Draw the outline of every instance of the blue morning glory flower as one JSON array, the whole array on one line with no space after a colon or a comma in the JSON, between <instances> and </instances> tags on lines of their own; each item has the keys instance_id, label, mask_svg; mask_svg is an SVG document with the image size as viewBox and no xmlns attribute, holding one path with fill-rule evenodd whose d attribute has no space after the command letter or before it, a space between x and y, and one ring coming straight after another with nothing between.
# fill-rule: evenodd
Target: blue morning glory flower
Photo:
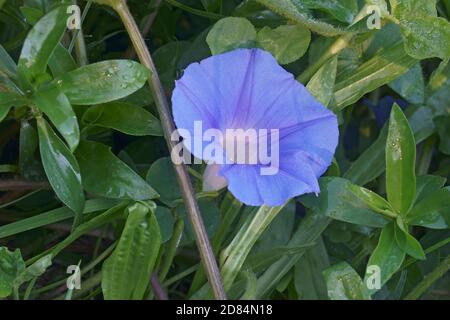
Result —
<instances>
[{"instance_id":1,"label":"blue morning glory flower","mask_svg":"<svg viewBox=\"0 0 450 320\"><path fill-rule=\"evenodd\" d=\"M338 126L336 116L313 97L301 83L279 65L271 54L260 49L238 49L222 54L213 56L187 67L181 79L177 81L172 98L174 120L184 141L189 152L210 164L206 170L204 187L208 189L217 188L226 184L230 192L243 203L256 206L265 205L274 206L283 204L291 198L306 193L320 193L318 179L326 170L331 163L338 141ZM256 143L259 147L264 144L260 141L265 141L272 157L275 151L279 156L276 170L264 175L263 170L272 165L262 161L263 157L252 162L247 154L246 162L239 161L234 155L230 156L226 133L228 129L257 130L257 139L247 137L245 141L246 146ZM192 145L186 141L202 139L208 129L223 133L225 138L218 138ZM223 162L219 161L221 157L213 157L205 152L209 142L224 150ZM201 122L201 130L195 125Z\"/></svg>"}]
</instances>

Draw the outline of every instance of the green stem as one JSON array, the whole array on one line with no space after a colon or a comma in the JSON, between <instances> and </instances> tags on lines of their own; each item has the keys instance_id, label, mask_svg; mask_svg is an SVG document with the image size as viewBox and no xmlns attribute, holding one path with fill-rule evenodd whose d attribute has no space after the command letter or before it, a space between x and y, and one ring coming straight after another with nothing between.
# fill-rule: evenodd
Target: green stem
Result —
<instances>
[{"instance_id":1,"label":"green stem","mask_svg":"<svg viewBox=\"0 0 450 320\"><path fill-rule=\"evenodd\" d=\"M426 275L424 279L403 299L405 300L417 300L439 279L450 269L450 256L447 256L433 271Z\"/></svg>"},{"instance_id":2,"label":"green stem","mask_svg":"<svg viewBox=\"0 0 450 320\"><path fill-rule=\"evenodd\" d=\"M231 193L227 193L221 205L220 211L221 221L219 228L215 234L212 240L212 246L213 250L216 255L218 254L224 240L232 224L235 220L243 204L232 196ZM205 274L203 268L199 268L195 275L188 293L189 297L190 296L199 289L204 283L206 279Z\"/></svg>"},{"instance_id":3,"label":"green stem","mask_svg":"<svg viewBox=\"0 0 450 320\"><path fill-rule=\"evenodd\" d=\"M58 254L65 248L72 243L89 231L97 228L115 219L124 212L122 209L129 203L125 202L122 202L99 215L84 223L79 226L66 238L53 247L34 257L26 261L26 264L29 265L33 263L42 257L48 254L51 254L53 258Z\"/></svg>"},{"instance_id":4,"label":"green stem","mask_svg":"<svg viewBox=\"0 0 450 320\"><path fill-rule=\"evenodd\" d=\"M28 285L26 290L24 294L23 300L29 300L29 298L34 287L37 280L37 277L36 277L32 279Z\"/></svg>"},{"instance_id":5,"label":"green stem","mask_svg":"<svg viewBox=\"0 0 450 320\"><path fill-rule=\"evenodd\" d=\"M93 271L95 267L96 266L106 258L107 258L114 249L117 243L113 243L113 244L100 254L97 258L86 265L86 267L81 270L81 276L85 275L87 273L92 270ZM66 283L67 279L68 278L64 278L56 282L50 284L46 286L35 290L35 294L38 295L44 292L51 290L60 286Z\"/></svg>"},{"instance_id":6,"label":"green stem","mask_svg":"<svg viewBox=\"0 0 450 320\"><path fill-rule=\"evenodd\" d=\"M222 267L221 267L224 284L226 290L230 289L244 262L254 245L261 235L285 205L273 207L264 206L260 207L256 214L244 223L230 244L221 254Z\"/></svg>"},{"instance_id":7,"label":"green stem","mask_svg":"<svg viewBox=\"0 0 450 320\"><path fill-rule=\"evenodd\" d=\"M142 64L146 66L151 72L149 82L157 108L163 129L164 135L170 152L174 148L177 142L171 140L171 135L176 129L175 125L171 116L168 101L161 83L156 69L146 44L132 15L125 0L115 0L108 2L120 16L132 42L136 52ZM208 279L212 287L216 299L225 300L226 296L220 275L219 269L212 250L194 192L186 166L182 164L174 166L179 185L194 232L198 249L207 274Z\"/></svg>"},{"instance_id":8,"label":"green stem","mask_svg":"<svg viewBox=\"0 0 450 320\"><path fill-rule=\"evenodd\" d=\"M80 29L78 29L73 32L73 36L70 44L68 50L71 53L75 46L77 61L80 66L88 65L88 60L86 46L82 29L81 25L82 25L92 4L92 0L89 0L86 5L80 18ZM77 4L76 0L71 1L75 4Z\"/></svg>"},{"instance_id":9,"label":"green stem","mask_svg":"<svg viewBox=\"0 0 450 320\"><path fill-rule=\"evenodd\" d=\"M198 269L198 265L197 264L193 266L170 278L163 283L163 286L167 287L180 280L186 277L194 272Z\"/></svg>"}]
</instances>

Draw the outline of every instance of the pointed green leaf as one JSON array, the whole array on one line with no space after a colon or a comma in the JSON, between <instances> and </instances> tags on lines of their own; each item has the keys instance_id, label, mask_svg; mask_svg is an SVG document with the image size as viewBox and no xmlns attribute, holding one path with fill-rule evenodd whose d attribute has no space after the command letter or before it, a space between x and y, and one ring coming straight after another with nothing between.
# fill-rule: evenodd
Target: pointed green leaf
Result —
<instances>
[{"instance_id":1,"label":"pointed green leaf","mask_svg":"<svg viewBox=\"0 0 450 320\"><path fill-rule=\"evenodd\" d=\"M413 225L436 229L446 229L450 227L450 189L448 187L435 191L421 199L408 214L406 218L409 225Z\"/></svg>"},{"instance_id":2,"label":"pointed green leaf","mask_svg":"<svg viewBox=\"0 0 450 320\"><path fill-rule=\"evenodd\" d=\"M49 89L36 92L32 99L38 108L47 115L50 120L64 138L72 152L75 150L78 145L80 137L79 127L76 116L68 99L58 88L50 87Z\"/></svg>"},{"instance_id":3,"label":"pointed green leaf","mask_svg":"<svg viewBox=\"0 0 450 320\"><path fill-rule=\"evenodd\" d=\"M63 5L53 10L40 19L31 30L25 40L19 60L18 67L19 76L22 82L23 83L28 85L35 82L36 79L46 71L48 62L55 48L61 39L66 29L66 24L68 16L66 12L67 6Z\"/></svg>"},{"instance_id":4,"label":"pointed green leaf","mask_svg":"<svg viewBox=\"0 0 450 320\"><path fill-rule=\"evenodd\" d=\"M38 134L35 128L26 120L22 120L21 123L19 143L19 169L21 174L25 179L33 181L41 181L45 178L45 174L42 165L38 159L37 155L38 146L39 148Z\"/></svg>"},{"instance_id":5,"label":"pointed green leaf","mask_svg":"<svg viewBox=\"0 0 450 320\"><path fill-rule=\"evenodd\" d=\"M16 287L17 286L19 286L24 283L30 281L35 278L40 276L41 275L46 271L48 267L52 265L52 255L48 254L39 259L35 262L26 268L15 280Z\"/></svg>"},{"instance_id":6,"label":"pointed green leaf","mask_svg":"<svg viewBox=\"0 0 450 320\"><path fill-rule=\"evenodd\" d=\"M106 300L139 300L143 299L153 271L154 267L161 245L161 237L159 227L154 214L156 206L153 202L150 206L136 203L128 207L128 217L123 231L116 248L112 254L104 263L102 269L102 288L103 294Z\"/></svg>"},{"instance_id":7,"label":"pointed green leaf","mask_svg":"<svg viewBox=\"0 0 450 320\"><path fill-rule=\"evenodd\" d=\"M16 93L10 92L0 92L0 121L2 121L8 114L12 106L21 106L26 104L27 102L26 98Z\"/></svg>"},{"instance_id":8,"label":"pointed green leaf","mask_svg":"<svg viewBox=\"0 0 450 320\"><path fill-rule=\"evenodd\" d=\"M82 214L85 200L81 180L80 170L76 160L69 150L43 118L37 118L38 123L39 143L42 162L48 179L58 198L78 215Z\"/></svg>"},{"instance_id":9,"label":"pointed green leaf","mask_svg":"<svg viewBox=\"0 0 450 320\"><path fill-rule=\"evenodd\" d=\"M425 86L423 74L422 69L419 63L415 65L407 72L390 83L389 82L389 87L391 88L409 102L415 104L420 104L424 102L425 98Z\"/></svg>"},{"instance_id":10,"label":"pointed green leaf","mask_svg":"<svg viewBox=\"0 0 450 320\"><path fill-rule=\"evenodd\" d=\"M321 192L317 198L315 195L307 195L301 198L301 201L306 207L314 209L318 213L322 214L334 219L350 223L375 227L382 227L389 221L375 211L382 212L389 211L390 206L383 198L368 190L358 186L354 185L348 180L336 177L324 177L319 180Z\"/></svg>"},{"instance_id":11,"label":"pointed green leaf","mask_svg":"<svg viewBox=\"0 0 450 320\"><path fill-rule=\"evenodd\" d=\"M72 56L66 48L62 44L58 44L55 49L49 61L49 67L52 73L53 77L57 77L74 70L78 67L74 60Z\"/></svg>"},{"instance_id":12,"label":"pointed green leaf","mask_svg":"<svg viewBox=\"0 0 450 320\"><path fill-rule=\"evenodd\" d=\"M303 255L295 266L294 273L294 283L299 299L304 300L310 300L327 299L327 288L323 273L330 265L328 253L324 243L321 237L319 237L317 243L314 247L307 248L305 254Z\"/></svg>"},{"instance_id":13,"label":"pointed green leaf","mask_svg":"<svg viewBox=\"0 0 450 320\"><path fill-rule=\"evenodd\" d=\"M17 249L13 252L9 251L6 247L0 247L0 298L5 298L12 294L13 288L14 290L15 280L25 269L25 264L22 257L21 253L19 249Z\"/></svg>"},{"instance_id":14,"label":"pointed green leaf","mask_svg":"<svg viewBox=\"0 0 450 320\"><path fill-rule=\"evenodd\" d=\"M440 190L445 184L447 179L444 177L432 175L425 175L421 176L418 176L416 180L416 194L415 205L430 195L434 192ZM408 212L408 217L410 214Z\"/></svg>"},{"instance_id":15,"label":"pointed green leaf","mask_svg":"<svg viewBox=\"0 0 450 320\"><path fill-rule=\"evenodd\" d=\"M404 224L401 219L397 219L397 223L395 225L395 236L397 243L402 250L409 255L417 259L421 260L425 260L425 254L419 242L407 231L407 227Z\"/></svg>"},{"instance_id":16,"label":"pointed green leaf","mask_svg":"<svg viewBox=\"0 0 450 320\"><path fill-rule=\"evenodd\" d=\"M398 213L405 215L411 207L415 197L416 185L415 168L416 148L413 133L405 116L398 105L394 105L391 112L388 135L386 143L386 183L387 197L389 202Z\"/></svg>"},{"instance_id":17,"label":"pointed green leaf","mask_svg":"<svg viewBox=\"0 0 450 320\"><path fill-rule=\"evenodd\" d=\"M129 60L109 60L84 66L60 76L53 80L52 85L57 86L65 93L71 103L75 105L87 105L104 103L123 98L133 93L139 89L146 83L149 73L148 69L139 63Z\"/></svg>"},{"instance_id":18,"label":"pointed green leaf","mask_svg":"<svg viewBox=\"0 0 450 320\"><path fill-rule=\"evenodd\" d=\"M361 65L348 76L343 77L339 77L336 81L334 96L335 101L332 109L341 110L347 106L353 104L366 94L392 81L408 71L410 67L417 63L417 60L412 58L406 53L402 43L397 44L383 49L369 60Z\"/></svg>"},{"instance_id":19,"label":"pointed green leaf","mask_svg":"<svg viewBox=\"0 0 450 320\"><path fill-rule=\"evenodd\" d=\"M307 84L307 88L313 96L326 106L328 106L333 96L334 89L336 77L337 67L337 55L323 65L314 75Z\"/></svg>"},{"instance_id":20,"label":"pointed green leaf","mask_svg":"<svg viewBox=\"0 0 450 320\"><path fill-rule=\"evenodd\" d=\"M162 129L159 120L149 112L143 108L132 104L120 102L112 102L91 107L83 114L83 122L90 125L114 129L129 135L142 136L149 135L162 136Z\"/></svg>"},{"instance_id":21,"label":"pointed green leaf","mask_svg":"<svg viewBox=\"0 0 450 320\"><path fill-rule=\"evenodd\" d=\"M17 75L17 67L14 61L0 43L0 76L5 76L10 78L15 79Z\"/></svg>"},{"instance_id":22,"label":"pointed green leaf","mask_svg":"<svg viewBox=\"0 0 450 320\"><path fill-rule=\"evenodd\" d=\"M144 200L154 198L158 196L157 192L142 178L111 152L110 148L100 143L89 141L84 141L80 143L75 154L79 162L85 190L90 193L109 198L122 199Z\"/></svg>"},{"instance_id":23,"label":"pointed green leaf","mask_svg":"<svg viewBox=\"0 0 450 320\"><path fill-rule=\"evenodd\" d=\"M398 245L395 239L394 222L392 222L383 227L377 246L370 257L367 265L366 274L363 282L367 285L370 281L370 277L380 277L379 282L380 286L383 286L397 271L401 266L405 257L405 253ZM368 292L372 294L380 289L375 287L367 288ZM377 270L373 275L372 270ZM379 281L374 281L375 285Z\"/></svg>"}]
</instances>

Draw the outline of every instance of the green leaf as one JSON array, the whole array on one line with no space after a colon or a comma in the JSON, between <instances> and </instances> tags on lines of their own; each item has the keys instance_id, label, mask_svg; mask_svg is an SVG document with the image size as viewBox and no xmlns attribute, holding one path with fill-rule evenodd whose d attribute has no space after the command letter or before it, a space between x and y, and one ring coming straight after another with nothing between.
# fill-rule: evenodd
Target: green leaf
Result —
<instances>
[{"instance_id":1,"label":"green leaf","mask_svg":"<svg viewBox=\"0 0 450 320\"><path fill-rule=\"evenodd\" d=\"M17 67L14 61L0 43L0 76L4 75L5 76L14 79L17 77Z\"/></svg>"},{"instance_id":2,"label":"green leaf","mask_svg":"<svg viewBox=\"0 0 450 320\"><path fill-rule=\"evenodd\" d=\"M324 276L326 280L328 296L331 300L371 300L360 277L356 271L346 262L341 262L329 268L324 271Z\"/></svg>"},{"instance_id":3,"label":"green leaf","mask_svg":"<svg viewBox=\"0 0 450 320\"><path fill-rule=\"evenodd\" d=\"M417 259L421 260L425 260L425 254L420 244L408 231L406 227L400 217L395 225L395 236L398 246L409 255Z\"/></svg>"},{"instance_id":4,"label":"green leaf","mask_svg":"<svg viewBox=\"0 0 450 320\"><path fill-rule=\"evenodd\" d=\"M128 217L120 239L113 253L104 263L102 269L102 289L105 300L139 300L143 299L153 271L161 245L161 236L157 221L154 214L156 206L153 202L149 207L140 203L136 203L128 207Z\"/></svg>"},{"instance_id":5,"label":"green leaf","mask_svg":"<svg viewBox=\"0 0 450 320\"><path fill-rule=\"evenodd\" d=\"M254 47L256 39L256 31L252 24L246 18L228 17L220 20L215 24L208 34L206 40L213 55L239 48L249 48Z\"/></svg>"},{"instance_id":6,"label":"green leaf","mask_svg":"<svg viewBox=\"0 0 450 320\"><path fill-rule=\"evenodd\" d=\"M275 57L280 64L288 64L297 60L305 54L309 46L311 38L311 32L306 28L300 25L283 25L273 29L266 27L262 28L257 35L257 42L260 47L269 52Z\"/></svg>"},{"instance_id":7,"label":"green leaf","mask_svg":"<svg viewBox=\"0 0 450 320\"><path fill-rule=\"evenodd\" d=\"M383 49L368 61L364 63L355 70L351 72L351 75L344 77L340 76L336 81L334 96L333 110L341 110L347 106L356 102L367 93L371 92L376 89L392 81L396 78L407 72L409 68L416 64L418 61L410 57L405 51L401 42L391 47L387 47Z\"/></svg>"},{"instance_id":8,"label":"green leaf","mask_svg":"<svg viewBox=\"0 0 450 320\"><path fill-rule=\"evenodd\" d=\"M315 195L306 195L299 200L307 207L314 209L316 213L324 215L334 219L350 223L375 227L382 227L389 221L373 210L376 209L380 212L389 211L389 204L383 198L368 190L353 184L348 180L336 177L324 177L318 180L321 192L317 198Z\"/></svg>"},{"instance_id":9,"label":"green leaf","mask_svg":"<svg viewBox=\"0 0 450 320\"><path fill-rule=\"evenodd\" d=\"M43 118L37 118L39 138L39 143L42 162L49 181L58 198L78 215L82 214L85 200L81 180L80 170L77 162L75 158L68 149Z\"/></svg>"},{"instance_id":10,"label":"green leaf","mask_svg":"<svg viewBox=\"0 0 450 320\"><path fill-rule=\"evenodd\" d=\"M295 224L295 215L296 207L294 202L290 201L284 207L280 212L274 219L255 244L252 250L252 255L261 253L269 251L275 248L279 248L285 246L289 240L292 234ZM247 210L242 213L242 220L245 215L253 215L253 210ZM252 268L255 272L257 271Z\"/></svg>"},{"instance_id":11,"label":"green leaf","mask_svg":"<svg viewBox=\"0 0 450 320\"><path fill-rule=\"evenodd\" d=\"M87 192L108 198L140 200L151 199L157 197L158 195L149 184L110 151L110 148L98 142L84 141L79 146L75 154L80 166L81 174L83 178L83 186Z\"/></svg>"},{"instance_id":12,"label":"green leaf","mask_svg":"<svg viewBox=\"0 0 450 320\"><path fill-rule=\"evenodd\" d=\"M43 274L50 265L52 264L50 255L44 256L28 267L26 266L19 249L17 249L13 252L9 251L6 247L0 247L0 298L8 297L13 291L18 289L22 284L31 280Z\"/></svg>"},{"instance_id":13,"label":"green leaf","mask_svg":"<svg viewBox=\"0 0 450 320\"><path fill-rule=\"evenodd\" d=\"M165 204L170 207L176 207L177 205L176 200L181 199L181 194L176 177L174 168L170 158L166 157L157 160L152 164L146 176L146 181L153 186L156 191L160 194L160 200Z\"/></svg>"},{"instance_id":14,"label":"green leaf","mask_svg":"<svg viewBox=\"0 0 450 320\"><path fill-rule=\"evenodd\" d=\"M19 60L18 67L19 76L23 84L28 86L36 81L38 77L45 73L48 62L55 48L60 41L66 29L67 14L66 12L67 6L63 5L51 11L36 23L29 33L23 45Z\"/></svg>"},{"instance_id":15,"label":"green leaf","mask_svg":"<svg viewBox=\"0 0 450 320\"><path fill-rule=\"evenodd\" d=\"M52 265L52 255L48 254L39 259L24 270L15 280L16 287L17 286L19 286L24 283L30 281L35 278L40 276L41 275L46 271L48 267Z\"/></svg>"},{"instance_id":16,"label":"green leaf","mask_svg":"<svg viewBox=\"0 0 450 320\"><path fill-rule=\"evenodd\" d=\"M389 202L396 211L402 215L405 215L411 207L415 198L416 186L415 168L416 148L413 133L405 116L398 105L394 104L390 115L388 135L386 143L386 183L387 197Z\"/></svg>"},{"instance_id":17,"label":"green leaf","mask_svg":"<svg viewBox=\"0 0 450 320\"><path fill-rule=\"evenodd\" d=\"M437 116L434 120L439 136L439 150L443 153L447 155L450 155L450 116Z\"/></svg>"},{"instance_id":18,"label":"green leaf","mask_svg":"<svg viewBox=\"0 0 450 320\"><path fill-rule=\"evenodd\" d=\"M319 238L315 246L306 250L305 254L300 259L295 266L294 273L294 283L299 299L304 300L312 300L327 299L327 290L325 280L322 273L324 270L330 266L328 254L322 238Z\"/></svg>"},{"instance_id":19,"label":"green leaf","mask_svg":"<svg viewBox=\"0 0 450 320\"><path fill-rule=\"evenodd\" d=\"M49 61L49 67L52 73L53 77L57 77L76 69L77 66L72 56L66 48L62 44L58 44L55 49Z\"/></svg>"},{"instance_id":20,"label":"green leaf","mask_svg":"<svg viewBox=\"0 0 450 320\"><path fill-rule=\"evenodd\" d=\"M220 221L220 214L219 209L214 201L207 199L199 199L198 202L199 208L202 215L205 228L209 237L212 237L218 228ZM187 213L184 204L180 204L176 209L177 214L184 219L184 231L185 241L190 242L195 240L195 236Z\"/></svg>"},{"instance_id":21,"label":"green leaf","mask_svg":"<svg viewBox=\"0 0 450 320\"><path fill-rule=\"evenodd\" d=\"M328 106L333 96L334 89L336 77L337 67L337 55L328 61L318 70L307 84L307 88L313 96L326 106Z\"/></svg>"},{"instance_id":22,"label":"green leaf","mask_svg":"<svg viewBox=\"0 0 450 320\"><path fill-rule=\"evenodd\" d=\"M444 185L447 179L443 177L432 175L426 175L422 176L418 176L416 180L416 195L415 204L416 204L436 191L440 190Z\"/></svg>"},{"instance_id":23,"label":"green leaf","mask_svg":"<svg viewBox=\"0 0 450 320\"><path fill-rule=\"evenodd\" d=\"M415 104L420 104L424 103L425 97L425 84L421 66L419 63L415 65L407 72L390 83L389 82L389 87L395 91L401 96L409 102Z\"/></svg>"},{"instance_id":24,"label":"green leaf","mask_svg":"<svg viewBox=\"0 0 450 320\"><path fill-rule=\"evenodd\" d=\"M246 281L246 289L244 293L240 299L243 300L254 300L256 295L256 288L257 278L254 272L253 272L249 270L243 270L245 271L241 271L241 273L245 279Z\"/></svg>"},{"instance_id":25,"label":"green leaf","mask_svg":"<svg viewBox=\"0 0 450 320\"><path fill-rule=\"evenodd\" d=\"M72 104L77 105L87 105L104 103L123 98L133 93L142 87L148 79L149 73L148 69L139 63L129 60L109 60L100 62L81 67L75 70L69 72L53 80L52 85L57 86L64 92Z\"/></svg>"},{"instance_id":26,"label":"green leaf","mask_svg":"<svg viewBox=\"0 0 450 320\"><path fill-rule=\"evenodd\" d=\"M391 5L392 9L392 13L398 18L402 16L402 10L404 13L417 14L422 14L426 15L437 16L436 3L437 0L429 0L425 1L421 0L390 0Z\"/></svg>"},{"instance_id":27,"label":"green leaf","mask_svg":"<svg viewBox=\"0 0 450 320\"><path fill-rule=\"evenodd\" d=\"M311 31L316 32L322 35L333 36L346 33L344 29L330 24L326 22L315 19L307 9L299 1L289 0L280 0L276 1L266 0L255 0L259 3L265 6L274 12L294 22L302 25L310 29Z\"/></svg>"},{"instance_id":28,"label":"green leaf","mask_svg":"<svg viewBox=\"0 0 450 320\"><path fill-rule=\"evenodd\" d=\"M304 250L294 255L287 255L280 258L265 270L258 279L257 286L257 298L262 298L267 296L277 285L282 278L292 269L305 252ZM307 214L304 218L302 218L297 228L287 245L289 248L297 248L312 243L317 240L325 229L330 224L331 219L323 215L312 212Z\"/></svg>"},{"instance_id":29,"label":"green leaf","mask_svg":"<svg viewBox=\"0 0 450 320\"><path fill-rule=\"evenodd\" d=\"M401 266L405 257L405 253L398 245L395 239L394 222L392 222L383 227L378 244L369 259L367 266L364 282L367 286L371 276L380 276L380 285L383 286L397 271ZM375 266L379 268L379 274L371 274L371 268ZM367 289L370 294L372 294L378 290L376 287Z\"/></svg>"},{"instance_id":30,"label":"green leaf","mask_svg":"<svg viewBox=\"0 0 450 320\"><path fill-rule=\"evenodd\" d=\"M25 179L35 181L43 180L45 176L42 165L36 156L39 145L38 134L34 127L26 120L22 120L21 122L19 144L19 169L21 174Z\"/></svg>"},{"instance_id":31,"label":"green leaf","mask_svg":"<svg viewBox=\"0 0 450 320\"><path fill-rule=\"evenodd\" d=\"M77 118L67 97L57 88L52 87L46 90L36 92L32 99L38 108L47 115L49 119L55 126L60 133L64 138L72 152L75 150L79 143L80 135Z\"/></svg>"},{"instance_id":32,"label":"green leaf","mask_svg":"<svg viewBox=\"0 0 450 320\"><path fill-rule=\"evenodd\" d=\"M9 251L6 247L0 247L0 298L5 298L12 294L14 288L15 280L25 269L25 264L23 260L19 249L17 249L13 252Z\"/></svg>"},{"instance_id":33,"label":"green leaf","mask_svg":"<svg viewBox=\"0 0 450 320\"><path fill-rule=\"evenodd\" d=\"M229 290L231 287L243 264L255 243L261 235L277 215L284 206L271 207L261 206L255 214L254 216L249 216L241 226L239 230L229 245L222 251L220 259L221 271L225 290Z\"/></svg>"},{"instance_id":34,"label":"green leaf","mask_svg":"<svg viewBox=\"0 0 450 320\"><path fill-rule=\"evenodd\" d=\"M22 6L21 8L20 6L20 11L25 17L28 24L33 25L34 25L43 17L44 13L39 9L29 6Z\"/></svg>"},{"instance_id":35,"label":"green leaf","mask_svg":"<svg viewBox=\"0 0 450 320\"><path fill-rule=\"evenodd\" d=\"M405 51L412 57L419 59L424 59L434 57L438 57L444 60L448 59L450 56L450 23L444 18L421 15L412 15L409 11L403 15L400 19L401 30L405 40Z\"/></svg>"},{"instance_id":36,"label":"green leaf","mask_svg":"<svg viewBox=\"0 0 450 320\"><path fill-rule=\"evenodd\" d=\"M160 206L158 206L156 210L155 215L156 219L157 219L161 234L162 242L164 243L168 241L172 237L175 221L174 217L172 213L168 208Z\"/></svg>"},{"instance_id":37,"label":"green leaf","mask_svg":"<svg viewBox=\"0 0 450 320\"><path fill-rule=\"evenodd\" d=\"M361 154L359 158L353 163L344 175L344 177L359 185L364 185L381 175L385 169L385 152L388 128L388 123L383 128L375 142ZM434 131L433 114L429 107L425 106L411 106L404 112L408 117L409 122L413 130L416 142L419 143L431 135Z\"/></svg>"},{"instance_id":38,"label":"green leaf","mask_svg":"<svg viewBox=\"0 0 450 320\"><path fill-rule=\"evenodd\" d=\"M18 107L26 104L27 102L26 98L16 93L10 92L0 92L0 122L7 116L11 108L11 107L16 106Z\"/></svg>"},{"instance_id":39,"label":"green leaf","mask_svg":"<svg viewBox=\"0 0 450 320\"><path fill-rule=\"evenodd\" d=\"M91 107L83 114L83 122L87 124L101 127L114 129L129 135L142 136L149 135L162 136L162 129L159 120L149 112L142 108L129 103L117 102L111 102L109 103Z\"/></svg>"},{"instance_id":40,"label":"green leaf","mask_svg":"<svg viewBox=\"0 0 450 320\"><path fill-rule=\"evenodd\" d=\"M445 229L450 227L450 189L447 187L431 193L418 202L408 214L406 218L408 224L412 225L421 226L434 229Z\"/></svg>"}]
</instances>

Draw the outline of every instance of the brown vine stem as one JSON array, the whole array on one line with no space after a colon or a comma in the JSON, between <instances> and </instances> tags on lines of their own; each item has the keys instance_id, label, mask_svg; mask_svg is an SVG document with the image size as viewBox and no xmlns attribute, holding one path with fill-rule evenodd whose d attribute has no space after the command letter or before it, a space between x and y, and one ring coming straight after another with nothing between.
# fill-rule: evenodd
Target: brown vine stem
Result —
<instances>
[{"instance_id":1,"label":"brown vine stem","mask_svg":"<svg viewBox=\"0 0 450 320\"><path fill-rule=\"evenodd\" d=\"M141 34L142 34L144 38L149 32L155 20L159 10L162 0L156 0L154 7L155 7L154 12L151 13L147 18L144 26L143 26ZM131 46L127 51L125 54L125 58L128 59L133 59L136 57L136 53L133 46Z\"/></svg>"},{"instance_id":2,"label":"brown vine stem","mask_svg":"<svg viewBox=\"0 0 450 320\"><path fill-rule=\"evenodd\" d=\"M21 191L25 190L46 189L51 189L50 184L46 181L34 182L22 180L0 180L0 191L17 191L15 190Z\"/></svg>"},{"instance_id":3,"label":"brown vine stem","mask_svg":"<svg viewBox=\"0 0 450 320\"><path fill-rule=\"evenodd\" d=\"M170 111L169 105L163 88L151 56L137 25L127 5L126 0L97 0L97 2L110 5L119 15L129 35L135 50L142 64L146 66L151 72L149 82L157 108L163 129L164 135L170 152L177 142L171 140L171 134L176 129ZM215 298L219 300L225 300L226 296L219 270L203 221L195 196L186 166L182 165L174 165L176 175L191 224L192 224L198 249L210 284L213 290Z\"/></svg>"},{"instance_id":4,"label":"brown vine stem","mask_svg":"<svg viewBox=\"0 0 450 320\"><path fill-rule=\"evenodd\" d=\"M168 300L168 297L166 293L162 287L159 281L158 277L156 273L153 273L151 279L151 285L154 293L158 300Z\"/></svg>"}]
</instances>

